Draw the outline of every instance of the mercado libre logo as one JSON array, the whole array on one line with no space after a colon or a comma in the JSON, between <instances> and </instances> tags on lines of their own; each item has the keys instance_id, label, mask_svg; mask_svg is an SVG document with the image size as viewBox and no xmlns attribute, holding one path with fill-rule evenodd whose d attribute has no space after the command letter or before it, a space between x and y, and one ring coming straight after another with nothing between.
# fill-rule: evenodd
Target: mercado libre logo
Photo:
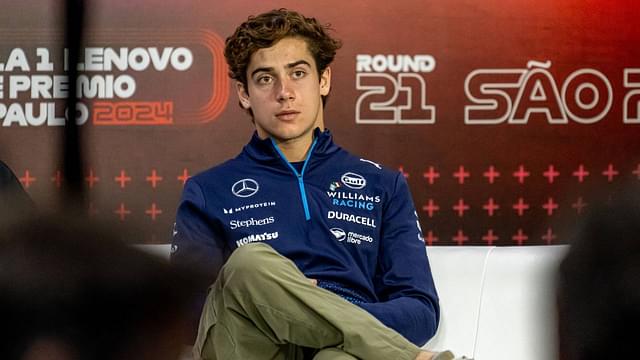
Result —
<instances>
[{"instance_id":1,"label":"mercado libre logo","mask_svg":"<svg viewBox=\"0 0 640 360\"><path fill-rule=\"evenodd\" d=\"M80 125L91 124L95 126L155 126L200 124L215 121L225 108L229 97L229 80L223 54L224 42L218 35L208 30L162 31L140 30L104 30L87 34L78 62L76 123ZM0 30L4 36L0 39L0 123L2 127L62 126L69 117L65 102L70 86L68 76L70 51L62 46L63 33L47 31L34 31Z\"/></svg>"}]
</instances>

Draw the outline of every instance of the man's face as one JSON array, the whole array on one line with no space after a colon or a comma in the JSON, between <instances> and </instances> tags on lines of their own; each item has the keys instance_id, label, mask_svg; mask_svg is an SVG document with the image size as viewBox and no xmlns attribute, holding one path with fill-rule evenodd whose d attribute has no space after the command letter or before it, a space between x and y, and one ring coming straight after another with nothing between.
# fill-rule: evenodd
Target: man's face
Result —
<instances>
[{"instance_id":1,"label":"man's face","mask_svg":"<svg viewBox=\"0 0 640 360\"><path fill-rule=\"evenodd\" d=\"M237 91L242 107L252 110L257 133L262 138L272 137L277 143L310 139L313 131L317 127L323 128L323 113L321 96L329 94L330 85L330 71L328 67L319 78L315 61L305 41L301 38L289 37L281 40L271 47L258 50L251 57L247 72L247 88L245 89L242 83L237 82Z\"/></svg>"}]
</instances>

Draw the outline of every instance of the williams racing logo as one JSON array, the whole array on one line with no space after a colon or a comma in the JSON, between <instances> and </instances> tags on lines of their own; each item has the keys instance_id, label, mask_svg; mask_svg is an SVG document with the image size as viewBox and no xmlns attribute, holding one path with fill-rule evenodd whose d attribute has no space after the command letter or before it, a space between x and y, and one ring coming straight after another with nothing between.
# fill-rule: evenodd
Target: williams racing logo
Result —
<instances>
[{"instance_id":1,"label":"williams racing logo","mask_svg":"<svg viewBox=\"0 0 640 360\"><path fill-rule=\"evenodd\" d=\"M428 102L427 82L424 75L434 71L436 66L436 59L431 55L422 54L414 55L394 54L390 55L381 55L357 54L356 59L356 89L361 92L356 102L355 115L356 123L361 124L433 124L436 120L436 108Z\"/></svg>"}]
</instances>

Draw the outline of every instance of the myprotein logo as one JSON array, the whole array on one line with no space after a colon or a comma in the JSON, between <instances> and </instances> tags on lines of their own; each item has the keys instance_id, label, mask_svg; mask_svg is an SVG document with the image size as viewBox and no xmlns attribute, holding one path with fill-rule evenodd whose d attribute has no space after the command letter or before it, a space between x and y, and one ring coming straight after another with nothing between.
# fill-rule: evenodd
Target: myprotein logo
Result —
<instances>
[{"instance_id":1,"label":"myprotein logo","mask_svg":"<svg viewBox=\"0 0 640 360\"><path fill-rule=\"evenodd\" d=\"M435 71L436 63L434 56L426 54L409 55L405 54L357 54L356 59L356 87L361 93L356 102L355 121L359 124L433 124L436 120L436 108L428 103L427 84L423 74Z\"/></svg>"},{"instance_id":2,"label":"myprotein logo","mask_svg":"<svg viewBox=\"0 0 640 360\"><path fill-rule=\"evenodd\" d=\"M230 228L233 230L240 228L248 228L256 226L262 226L271 224L275 222L275 219L272 215L271 217L260 219L251 218L246 220L230 220Z\"/></svg>"},{"instance_id":3,"label":"myprotein logo","mask_svg":"<svg viewBox=\"0 0 640 360\"><path fill-rule=\"evenodd\" d=\"M232 185L231 192L237 197L245 198L250 197L254 195L258 192L259 188L259 184L254 180L249 178L245 178L236 182Z\"/></svg>"},{"instance_id":4,"label":"myprotein logo","mask_svg":"<svg viewBox=\"0 0 640 360\"><path fill-rule=\"evenodd\" d=\"M358 174L350 172L346 173L341 176L341 182L346 186L352 189L361 189L365 187L367 183L366 179L362 176Z\"/></svg>"},{"instance_id":5,"label":"myprotein logo","mask_svg":"<svg viewBox=\"0 0 640 360\"><path fill-rule=\"evenodd\" d=\"M223 213L229 215L229 214L233 214L245 211L245 210L258 209L269 207L273 207L277 205L275 201L269 201L267 202L263 202L245 205L237 207L225 208L223 208Z\"/></svg>"},{"instance_id":6,"label":"myprotein logo","mask_svg":"<svg viewBox=\"0 0 640 360\"><path fill-rule=\"evenodd\" d=\"M227 106L229 95L229 81L223 53L224 43L220 36L208 30L167 31L159 30L147 31L119 29L107 32L91 32L87 34L87 46L79 50L77 91L78 101L75 111L65 108L64 101L68 96L70 87L68 75L71 65L68 50L63 47L63 33L51 33L49 47L42 47L41 34L29 30L9 32L0 39L0 125L4 127L51 126L64 126L68 119L75 116L75 122L80 125L91 123L95 126L160 126L205 123L215 120ZM190 73L211 73L210 77L197 82L191 81ZM163 82L167 90L158 95L152 88L159 82ZM185 83L194 88L188 94L182 91ZM155 39L153 43L148 42L149 37ZM108 46L118 42L118 47Z\"/></svg>"}]
</instances>

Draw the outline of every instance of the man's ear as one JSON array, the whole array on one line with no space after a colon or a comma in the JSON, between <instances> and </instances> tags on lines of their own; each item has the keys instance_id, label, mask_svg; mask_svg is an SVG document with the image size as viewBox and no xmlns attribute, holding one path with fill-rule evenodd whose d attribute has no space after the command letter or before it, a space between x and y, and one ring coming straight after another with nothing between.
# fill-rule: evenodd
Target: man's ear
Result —
<instances>
[{"instance_id":1,"label":"man's ear","mask_svg":"<svg viewBox=\"0 0 640 360\"><path fill-rule=\"evenodd\" d=\"M239 81L236 81L236 90L237 94L241 107L245 109L246 110L250 109L250 105L249 96L247 91L243 83Z\"/></svg>"},{"instance_id":2,"label":"man's ear","mask_svg":"<svg viewBox=\"0 0 640 360\"><path fill-rule=\"evenodd\" d=\"M320 77L320 93L322 96L326 96L329 94L331 86L331 68L328 66L322 73Z\"/></svg>"}]
</instances>

